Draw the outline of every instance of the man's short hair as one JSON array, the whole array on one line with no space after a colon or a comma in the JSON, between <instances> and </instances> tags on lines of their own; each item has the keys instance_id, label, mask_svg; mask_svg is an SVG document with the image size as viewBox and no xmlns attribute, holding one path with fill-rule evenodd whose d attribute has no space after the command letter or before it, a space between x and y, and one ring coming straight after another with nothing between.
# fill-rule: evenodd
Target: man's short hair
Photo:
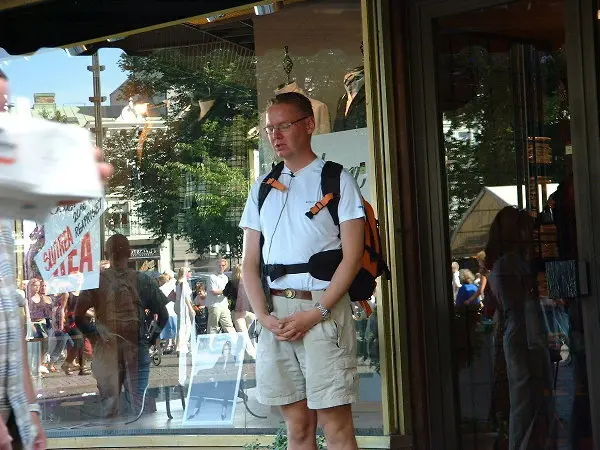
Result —
<instances>
[{"instance_id":1,"label":"man's short hair","mask_svg":"<svg viewBox=\"0 0 600 450\"><path fill-rule=\"evenodd\" d=\"M4 79L4 80L8 81L8 78L4 71L3 72L0 68L0 79Z\"/></svg>"},{"instance_id":2,"label":"man's short hair","mask_svg":"<svg viewBox=\"0 0 600 450\"><path fill-rule=\"evenodd\" d=\"M314 114L310 100L305 96L299 93L295 92L284 93L278 94L270 100L268 105L269 107L275 105L281 104L292 105L300 112L305 116L310 117L314 117Z\"/></svg>"},{"instance_id":3,"label":"man's short hair","mask_svg":"<svg viewBox=\"0 0 600 450\"><path fill-rule=\"evenodd\" d=\"M128 239L124 235L120 234L115 234L109 238L106 242L105 248L108 255L117 258L129 258L131 255L130 245Z\"/></svg>"}]
</instances>

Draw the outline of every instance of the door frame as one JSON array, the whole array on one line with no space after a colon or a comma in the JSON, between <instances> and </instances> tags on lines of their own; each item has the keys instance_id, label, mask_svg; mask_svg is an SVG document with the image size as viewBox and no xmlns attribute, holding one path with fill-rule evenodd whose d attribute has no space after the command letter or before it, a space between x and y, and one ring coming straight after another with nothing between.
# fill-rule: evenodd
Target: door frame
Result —
<instances>
[{"instance_id":1,"label":"door frame","mask_svg":"<svg viewBox=\"0 0 600 450\"><path fill-rule=\"evenodd\" d=\"M600 48L597 41L597 14L598 4L596 0L568 0L566 4L566 32L568 75L569 105L571 116L571 133L573 149L573 165L578 242L579 273L586 276L579 277L580 290L588 295L581 297L586 355L600 347L600 277L586 275L600 273L600 229L593 224L600 224L600 189L598 189L598 175L600 171L600 122L598 88L598 52ZM600 449L600 363L590 364L591 358L587 358L587 371L592 425L595 449Z\"/></svg>"},{"instance_id":2,"label":"door frame","mask_svg":"<svg viewBox=\"0 0 600 450\"><path fill-rule=\"evenodd\" d=\"M442 131L438 121L437 82L434 37L434 19L477 9L504 5L514 0L412 0L409 6L410 28L410 82L413 141L412 150L415 167L415 190L419 207L417 218L421 251L420 268L422 274L426 274L422 288L425 313L432 321L426 335L429 411L436 411L435 417L429 417L431 448L461 448L459 389L451 336L450 273L449 263L451 257L448 232L447 191L443 169L445 157L441 151L443 139ZM600 224L600 190L594 191L594 176L600 175L600 152L591 149L600 149L600 123L598 89L597 45L595 36L597 0L565 0L565 20L570 108L573 151L573 162L576 184L576 205L579 257L593 275L600 273L600 227L595 232L593 224ZM583 301L586 350L600 348L600 277L589 277L588 289L590 293ZM588 365L588 371L592 424L600 423L600 394L600 364ZM594 430L594 448L600 450L600 424Z\"/></svg>"}]
</instances>

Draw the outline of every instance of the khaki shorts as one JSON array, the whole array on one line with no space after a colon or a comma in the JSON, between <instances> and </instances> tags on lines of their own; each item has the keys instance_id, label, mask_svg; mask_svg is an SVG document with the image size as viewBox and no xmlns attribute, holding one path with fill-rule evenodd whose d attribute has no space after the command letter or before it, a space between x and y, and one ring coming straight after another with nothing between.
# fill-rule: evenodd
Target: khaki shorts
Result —
<instances>
[{"instance_id":1,"label":"khaki shorts","mask_svg":"<svg viewBox=\"0 0 600 450\"><path fill-rule=\"evenodd\" d=\"M272 332L258 324L257 329L258 339L256 365L257 391L257 399L261 404L281 406L307 399L309 409L323 409L357 402L358 382L356 348L356 331L349 298L346 294L336 305L331 313L331 319L316 324L300 341L288 342L276 340ZM313 300L292 299L276 296L272 297L274 309L272 314L279 318L284 318L298 311L310 310L322 297L325 291L313 291Z\"/></svg>"}]
</instances>

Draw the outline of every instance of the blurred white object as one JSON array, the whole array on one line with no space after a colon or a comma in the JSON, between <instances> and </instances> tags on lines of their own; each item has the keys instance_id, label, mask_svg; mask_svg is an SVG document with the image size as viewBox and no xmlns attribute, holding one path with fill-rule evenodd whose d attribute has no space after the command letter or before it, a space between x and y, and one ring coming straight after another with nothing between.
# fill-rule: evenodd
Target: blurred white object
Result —
<instances>
[{"instance_id":1,"label":"blurred white object","mask_svg":"<svg viewBox=\"0 0 600 450\"><path fill-rule=\"evenodd\" d=\"M95 154L91 134L83 128L30 117L23 110L23 114L0 114L0 214L5 217L15 217L41 220L62 201L81 201L86 199L102 197L103 189L95 158Z\"/></svg>"}]
</instances>

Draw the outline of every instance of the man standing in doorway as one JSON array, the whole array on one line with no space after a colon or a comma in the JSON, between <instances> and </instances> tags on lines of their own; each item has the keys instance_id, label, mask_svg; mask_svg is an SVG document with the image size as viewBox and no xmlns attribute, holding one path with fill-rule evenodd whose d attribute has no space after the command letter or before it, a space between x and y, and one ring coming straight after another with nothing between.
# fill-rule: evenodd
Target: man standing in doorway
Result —
<instances>
[{"instance_id":1,"label":"man standing in doorway","mask_svg":"<svg viewBox=\"0 0 600 450\"><path fill-rule=\"evenodd\" d=\"M259 209L259 190L266 177L261 177L252 187L240 224L244 231L243 280L254 311L260 323L257 356L257 396L260 403L279 406L286 422L289 449L316 449L316 428L318 423L323 427L328 448L349 450L357 448L350 405L357 400L358 379L356 353L356 335L347 292L360 267L364 248L364 210L359 189L353 177L345 170L341 173L338 211L340 227L336 226L328 210L309 219L305 213L325 196L321 188L321 174L324 163L311 149L311 136L316 125L310 101L299 93L284 93L272 100L267 112L265 129L275 152L285 163L276 187L271 190ZM268 277L268 290L263 288L261 277L261 255L266 267L306 263L315 253L342 248L343 258L330 281L323 281L305 273L294 273ZM268 305L268 300L272 300L272 313Z\"/></svg>"},{"instance_id":2,"label":"man standing in doorway","mask_svg":"<svg viewBox=\"0 0 600 450\"><path fill-rule=\"evenodd\" d=\"M217 333L220 326L223 331L229 333L235 333L235 329L232 320L231 313L229 309L228 299L223 295L223 291L229 280L225 272L228 267L228 261L220 258L217 262L217 273L210 276L205 303L208 311L208 333L212 334Z\"/></svg>"}]
</instances>

